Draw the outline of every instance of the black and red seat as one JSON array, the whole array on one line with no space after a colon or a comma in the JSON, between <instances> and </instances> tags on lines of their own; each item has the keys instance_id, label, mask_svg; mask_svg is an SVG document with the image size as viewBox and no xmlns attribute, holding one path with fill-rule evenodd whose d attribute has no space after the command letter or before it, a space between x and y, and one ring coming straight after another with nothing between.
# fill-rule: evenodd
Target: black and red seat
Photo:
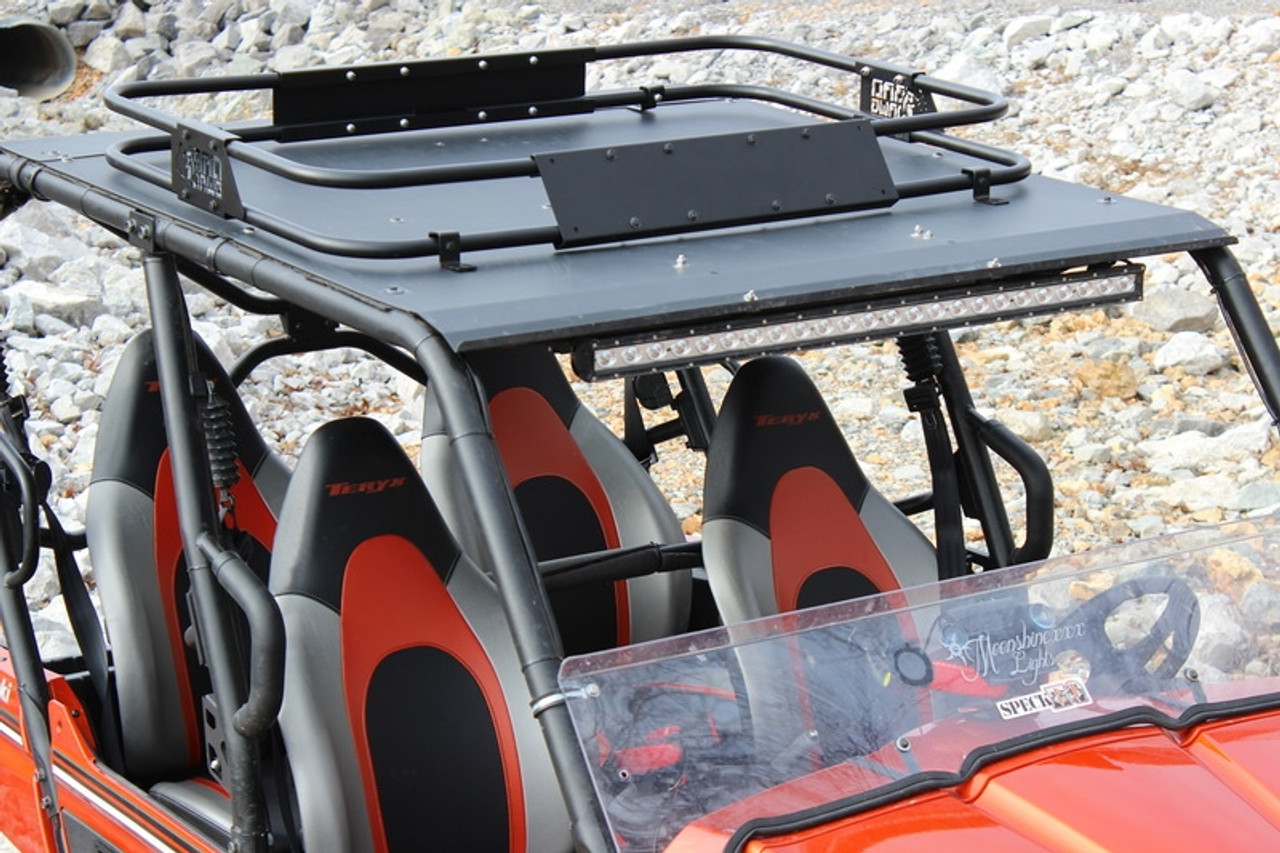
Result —
<instances>
[{"instance_id":1,"label":"black and red seat","mask_svg":"<svg viewBox=\"0 0 1280 853\"><path fill-rule=\"evenodd\" d=\"M411 850L562 851L570 847L568 822L540 729L529 709L529 696L495 587L462 555L413 465L385 427L370 419L351 419L324 424L307 442L286 496L272 559L271 587L284 618L287 642L284 702L279 720L294 778L304 843L309 850Z\"/></svg>"},{"instance_id":2,"label":"black and red seat","mask_svg":"<svg viewBox=\"0 0 1280 853\"><path fill-rule=\"evenodd\" d=\"M542 561L635 545L682 542L684 537L677 518L651 478L622 442L581 403L552 352L542 345L473 353L467 360L484 387L494 436L536 555ZM566 653L575 654L668 636L687 629L691 590L690 573L681 571L614 582L601 582L553 592L551 602ZM475 522L464 504L449 497L462 493L452 470L448 442L428 389L422 456L424 475L468 553L480 553Z\"/></svg>"},{"instance_id":3,"label":"black and red seat","mask_svg":"<svg viewBox=\"0 0 1280 853\"><path fill-rule=\"evenodd\" d=\"M821 395L799 363L790 358L773 356L756 359L741 366L725 395L708 451L704 499L703 545L705 565L715 600L726 623L937 581L937 559L932 545L914 524L869 484Z\"/></svg>"},{"instance_id":4,"label":"black and red seat","mask_svg":"<svg viewBox=\"0 0 1280 853\"><path fill-rule=\"evenodd\" d=\"M201 701L210 690L207 674L183 634L191 624L186 599L188 580L179 525L151 331L143 331L124 348L103 405L86 516L86 533L112 650L124 767L116 768L140 785L153 785L167 796L193 799L195 812L226 810L225 797L208 780ZM236 532L232 535L250 563L264 578L276 525L276 516L288 479L288 468L267 448L221 366L203 343L196 341L199 367L228 405L236 443L240 480L233 488ZM195 782L184 794L175 783ZM222 824L223 816L209 815L211 825Z\"/></svg>"}]
</instances>

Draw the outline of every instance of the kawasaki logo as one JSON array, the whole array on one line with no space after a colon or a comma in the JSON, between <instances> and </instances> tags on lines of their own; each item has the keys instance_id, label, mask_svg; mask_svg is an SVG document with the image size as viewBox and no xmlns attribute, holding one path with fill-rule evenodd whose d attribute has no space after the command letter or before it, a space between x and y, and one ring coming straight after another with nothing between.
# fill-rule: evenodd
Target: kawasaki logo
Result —
<instances>
[{"instance_id":1,"label":"kawasaki logo","mask_svg":"<svg viewBox=\"0 0 1280 853\"><path fill-rule=\"evenodd\" d=\"M406 480L405 476L360 482L341 482L326 484L326 488L330 497L358 494L376 494L389 489L405 486Z\"/></svg>"},{"instance_id":2,"label":"kawasaki logo","mask_svg":"<svg viewBox=\"0 0 1280 853\"><path fill-rule=\"evenodd\" d=\"M796 426L817 421L820 416L818 411L778 415L770 414L763 414L755 416L755 427L781 426Z\"/></svg>"}]
</instances>

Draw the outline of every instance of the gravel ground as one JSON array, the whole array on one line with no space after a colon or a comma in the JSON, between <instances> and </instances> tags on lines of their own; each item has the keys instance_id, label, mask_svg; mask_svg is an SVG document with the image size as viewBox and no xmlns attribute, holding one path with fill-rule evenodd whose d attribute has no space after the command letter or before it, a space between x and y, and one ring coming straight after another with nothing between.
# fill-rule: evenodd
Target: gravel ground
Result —
<instances>
[{"instance_id":1,"label":"gravel ground","mask_svg":"<svg viewBox=\"0 0 1280 853\"><path fill-rule=\"evenodd\" d=\"M0 19L20 15L56 22L78 44L83 64L71 94L42 105L0 91L0 139L131 126L101 107L100 92L115 80L295 69L311 65L729 32L761 34L900 63L1006 94L1013 104L1008 119L970 131L978 139L1021 151L1042 173L1193 210L1222 223L1241 239L1236 251L1274 329L1280 320L1280 3L1237 0L1215 4L1110 0L1044 11L1037 2L833 2L654 4L565 2L425 5L409 1L158 0L145 15L138 6L98 0L2 1ZM1011 324L959 336L958 347L979 403L1032 443L1051 463L1058 501L1057 548L1068 551L1266 510L1280 504L1277 441L1202 280L1186 259L1150 259L1147 302L1141 308ZM73 216L32 203L0 224L0 325L14 387L35 397L34 432L62 484L57 508L72 527L81 524L99 405L122 344L145 320L137 252ZM261 368L244 390L272 445L289 456L322 419L363 411L382 418L411 446L419 429L417 395L376 366L346 353L330 353ZM901 374L893 345L862 345L804 356L874 483L894 498L928 487L918 426L900 399ZM802 72L781 61L693 56L622 63L593 73L593 85L700 80L736 75L850 100L848 81ZM228 362L274 322L235 317L198 294L191 303L197 329ZM654 471L691 532L699 526L701 458L686 451L669 450ZM32 585L43 641L52 654L69 642L50 570ZM192 111L210 120L244 117L260 106L252 99L193 100ZM616 423L617 397L612 388L581 389L605 419ZM711 374L714 393L723 393L724 377Z\"/></svg>"}]
</instances>

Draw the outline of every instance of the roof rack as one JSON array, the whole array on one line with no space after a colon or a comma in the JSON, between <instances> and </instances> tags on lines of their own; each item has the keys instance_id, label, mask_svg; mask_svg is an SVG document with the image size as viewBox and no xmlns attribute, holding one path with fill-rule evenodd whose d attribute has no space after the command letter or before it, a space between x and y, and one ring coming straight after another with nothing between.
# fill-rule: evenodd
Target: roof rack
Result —
<instances>
[{"instance_id":1,"label":"roof rack","mask_svg":"<svg viewBox=\"0 0 1280 853\"><path fill-rule=\"evenodd\" d=\"M121 86L106 95L108 106L165 134L124 139L106 151L107 162L115 169L171 192L190 205L263 230L320 253L355 258L407 258L439 256L443 266L461 270L460 252L548 244L560 249L892 206L900 199L965 190L984 202L992 186L1020 181L1030 173L1030 163L1018 154L945 134L948 128L991 121L1006 113L1007 103L1000 96L896 66L756 37L713 36L617 45L227 77L138 82ZM610 107L647 111L705 99L751 101L785 108L799 116L796 126L531 152L526 156L373 169L339 168L289 156L309 143L375 134L404 134L587 114ZM555 222L468 232L440 230L405 240L353 239L301 226L245 196L237 166L290 182L334 189L382 190L527 177L540 178ZM859 76L862 110L762 86L737 84L643 86L632 90L586 91L586 65L598 61L713 50L751 51L779 55ZM175 117L139 99L268 90L272 93L271 121L232 128ZM979 162L946 174L895 181L881 147L886 136L966 155ZM939 113L933 96L950 97L967 106ZM169 170L153 155L170 150Z\"/></svg>"}]
</instances>

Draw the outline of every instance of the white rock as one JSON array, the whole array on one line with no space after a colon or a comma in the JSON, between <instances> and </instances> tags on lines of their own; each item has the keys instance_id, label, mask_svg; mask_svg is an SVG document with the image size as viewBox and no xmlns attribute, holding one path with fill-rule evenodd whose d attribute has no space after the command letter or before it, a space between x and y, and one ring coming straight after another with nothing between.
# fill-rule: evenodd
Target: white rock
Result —
<instances>
[{"instance_id":1,"label":"white rock","mask_svg":"<svg viewBox=\"0 0 1280 853\"><path fill-rule=\"evenodd\" d=\"M1192 376L1203 376L1218 369L1227 363L1226 357L1210 339L1203 334L1191 331L1182 331L1174 334L1169 341L1156 351L1153 364L1156 370L1164 370L1174 367L1180 367Z\"/></svg>"},{"instance_id":2,"label":"white rock","mask_svg":"<svg viewBox=\"0 0 1280 853\"><path fill-rule=\"evenodd\" d=\"M311 48L305 44L299 44L282 47L272 55L268 63L269 67L277 71L288 71L309 67L315 64L315 55Z\"/></svg>"},{"instance_id":3,"label":"white rock","mask_svg":"<svg viewBox=\"0 0 1280 853\"><path fill-rule=\"evenodd\" d=\"M1090 52L1101 53L1110 50L1120 39L1120 34L1113 28L1106 26L1098 26L1088 29L1085 39L1085 46Z\"/></svg>"},{"instance_id":4,"label":"white rock","mask_svg":"<svg viewBox=\"0 0 1280 853\"><path fill-rule=\"evenodd\" d=\"M130 339L134 333L133 326L113 314L102 314L94 319L92 326L93 333L97 342L101 346L110 346L123 343Z\"/></svg>"},{"instance_id":5,"label":"white rock","mask_svg":"<svg viewBox=\"0 0 1280 853\"><path fill-rule=\"evenodd\" d=\"M1039 412L1014 409L1000 410L997 414L997 419L1012 431L1017 436L1028 442L1033 443L1046 441L1052 437L1055 432L1052 422L1043 414Z\"/></svg>"},{"instance_id":6,"label":"white rock","mask_svg":"<svg viewBox=\"0 0 1280 853\"><path fill-rule=\"evenodd\" d=\"M1090 11L1082 10L1072 10L1063 13L1053 21L1050 32L1054 34L1074 29L1094 19L1096 14Z\"/></svg>"},{"instance_id":7,"label":"white rock","mask_svg":"<svg viewBox=\"0 0 1280 853\"><path fill-rule=\"evenodd\" d=\"M75 327L56 317L46 314L37 314L34 319L35 330L40 334L46 336L60 336L74 331Z\"/></svg>"},{"instance_id":8,"label":"white rock","mask_svg":"<svg viewBox=\"0 0 1280 853\"><path fill-rule=\"evenodd\" d=\"M1168 55L1170 47L1174 44L1174 40L1162 26L1157 25L1143 34L1138 41L1137 48L1139 54L1151 58L1158 58Z\"/></svg>"},{"instance_id":9,"label":"white rock","mask_svg":"<svg viewBox=\"0 0 1280 853\"><path fill-rule=\"evenodd\" d=\"M1002 93L1007 87L1004 79L992 66L989 62L970 52L961 52L952 57L948 62L938 69L935 76L942 79L964 84L987 91ZM952 99L938 98L940 110L945 103L950 103Z\"/></svg>"},{"instance_id":10,"label":"white rock","mask_svg":"<svg viewBox=\"0 0 1280 853\"><path fill-rule=\"evenodd\" d=\"M94 39L85 52L83 59L84 63L91 68L104 74L110 74L122 70L130 65L132 60L122 40L111 34L104 34Z\"/></svg>"},{"instance_id":11,"label":"white rock","mask_svg":"<svg viewBox=\"0 0 1280 853\"><path fill-rule=\"evenodd\" d=\"M79 18L85 7L85 0L53 0L46 6L48 22L60 27L64 27Z\"/></svg>"},{"instance_id":12,"label":"white rock","mask_svg":"<svg viewBox=\"0 0 1280 853\"><path fill-rule=\"evenodd\" d=\"M1141 302L1134 304L1133 315L1161 332L1210 332L1221 318L1220 308L1215 301L1198 293L1171 286L1158 286L1148 291ZM1165 267L1171 272L1177 272L1171 267Z\"/></svg>"},{"instance_id":13,"label":"white rock","mask_svg":"<svg viewBox=\"0 0 1280 853\"><path fill-rule=\"evenodd\" d=\"M1049 35L1054 22L1053 17L1046 15L1016 17L1008 23L1003 31L1002 38L1006 48L1012 48L1024 42Z\"/></svg>"},{"instance_id":14,"label":"white rock","mask_svg":"<svg viewBox=\"0 0 1280 853\"><path fill-rule=\"evenodd\" d=\"M1260 53L1266 55L1273 53L1280 49L1280 17L1273 16L1259 20L1242 28L1237 34L1237 40L1241 51L1247 55Z\"/></svg>"},{"instance_id":15,"label":"white rock","mask_svg":"<svg viewBox=\"0 0 1280 853\"><path fill-rule=\"evenodd\" d=\"M1259 457L1267 450L1271 442L1271 427L1266 418L1234 426L1214 438L1193 430L1165 438L1151 439L1137 443L1138 451L1147 457L1148 466L1153 473L1165 475L1181 470L1202 470L1221 466L1224 462ZM1216 486L1218 506L1237 491L1233 484L1227 487ZM1171 489L1182 484L1172 484Z\"/></svg>"},{"instance_id":16,"label":"white rock","mask_svg":"<svg viewBox=\"0 0 1280 853\"><path fill-rule=\"evenodd\" d=\"M1249 634L1242 625L1241 615L1228 596L1222 592L1200 597L1200 626L1193 652L1187 662L1188 667L1202 669L1207 666L1224 671L1230 671L1244 664L1244 653L1248 646Z\"/></svg>"},{"instance_id":17,"label":"white rock","mask_svg":"<svg viewBox=\"0 0 1280 853\"><path fill-rule=\"evenodd\" d=\"M1269 480L1251 482L1240 488L1233 500L1233 508L1248 511L1263 509L1280 504L1280 483Z\"/></svg>"},{"instance_id":18,"label":"white rock","mask_svg":"<svg viewBox=\"0 0 1280 853\"><path fill-rule=\"evenodd\" d=\"M0 222L0 246L4 247L9 257L9 266L19 268L25 276L46 279L60 266L67 261L87 255L88 250L65 221L57 218L44 205L28 204Z\"/></svg>"},{"instance_id":19,"label":"white rock","mask_svg":"<svg viewBox=\"0 0 1280 853\"><path fill-rule=\"evenodd\" d=\"M209 43L193 40L184 42L175 47L173 51L173 56L178 72L182 76L197 76L215 62L219 55L218 49Z\"/></svg>"},{"instance_id":20,"label":"white rock","mask_svg":"<svg viewBox=\"0 0 1280 853\"><path fill-rule=\"evenodd\" d=\"M1204 109L1212 105L1217 98L1215 90L1198 75L1187 69L1181 68L1175 70L1166 77L1165 84L1166 90L1173 102L1184 109L1192 111Z\"/></svg>"},{"instance_id":21,"label":"white rock","mask_svg":"<svg viewBox=\"0 0 1280 853\"><path fill-rule=\"evenodd\" d=\"M124 40L143 36L147 33L145 14L138 6L131 2L126 2L121 5L115 21L111 28L112 34L119 39Z\"/></svg>"},{"instance_id":22,"label":"white rock","mask_svg":"<svg viewBox=\"0 0 1280 853\"><path fill-rule=\"evenodd\" d=\"M1240 611L1255 631L1260 629L1273 632L1280 629L1280 590L1273 583L1266 581L1256 581L1245 590L1240 602Z\"/></svg>"},{"instance_id":23,"label":"white rock","mask_svg":"<svg viewBox=\"0 0 1280 853\"><path fill-rule=\"evenodd\" d=\"M11 299L10 305L13 310L15 297L23 301L36 314L48 314L79 326L88 323L104 309L99 296L58 287L46 282L25 279L5 290L5 294Z\"/></svg>"},{"instance_id":24,"label":"white rock","mask_svg":"<svg viewBox=\"0 0 1280 853\"><path fill-rule=\"evenodd\" d=\"M52 603L33 615L32 620L38 647L42 660L52 661L76 657L81 653L68 622L50 618L50 612L53 608Z\"/></svg>"},{"instance_id":25,"label":"white rock","mask_svg":"<svg viewBox=\"0 0 1280 853\"><path fill-rule=\"evenodd\" d=\"M75 404L71 397L66 396L62 396L55 399L50 407L50 414L60 422L65 424L69 424L79 420L81 416L81 411Z\"/></svg>"},{"instance_id":26,"label":"white rock","mask_svg":"<svg viewBox=\"0 0 1280 853\"><path fill-rule=\"evenodd\" d=\"M312 3L307 0L271 0L270 7L276 14L276 29L289 24L307 25L310 21L312 16Z\"/></svg>"}]
</instances>

